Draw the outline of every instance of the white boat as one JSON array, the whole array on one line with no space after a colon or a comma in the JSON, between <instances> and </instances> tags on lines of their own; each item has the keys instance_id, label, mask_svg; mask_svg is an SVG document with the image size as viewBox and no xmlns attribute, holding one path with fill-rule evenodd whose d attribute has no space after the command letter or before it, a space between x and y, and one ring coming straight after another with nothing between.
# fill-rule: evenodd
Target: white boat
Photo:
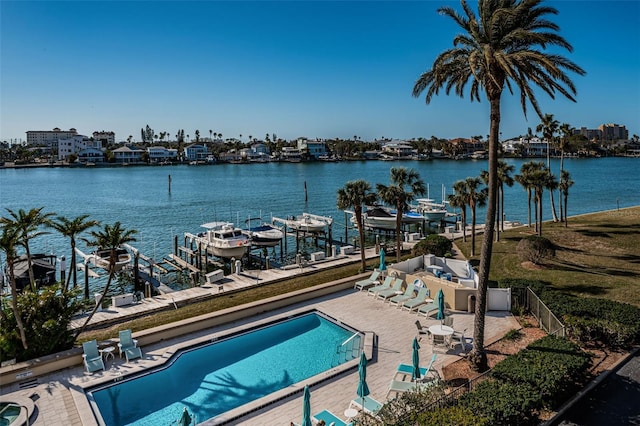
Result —
<instances>
[{"instance_id":1,"label":"white boat","mask_svg":"<svg viewBox=\"0 0 640 426\"><path fill-rule=\"evenodd\" d=\"M365 228L370 229L375 229L396 230L396 221L397 211L378 206L374 207L367 207L367 210L363 214L363 219ZM403 225L412 224L419 224L423 222L424 218L421 214L411 211L403 213L402 222ZM352 223L355 223L355 214L351 218Z\"/></svg>"},{"instance_id":2,"label":"white boat","mask_svg":"<svg viewBox=\"0 0 640 426\"><path fill-rule=\"evenodd\" d=\"M415 211L420 214L429 222L439 222L444 219L448 212L447 208L445 203L438 203L434 200L429 198L421 198L416 200L418 203L417 207L415 207Z\"/></svg>"},{"instance_id":3,"label":"white boat","mask_svg":"<svg viewBox=\"0 0 640 426\"><path fill-rule=\"evenodd\" d=\"M244 255L250 243L249 237L243 233L241 229L236 227L232 223L222 222L211 222L200 225L208 231L195 235L189 234L185 234L185 236L203 244L209 254L222 258L230 258L234 257L238 259Z\"/></svg>"},{"instance_id":4,"label":"white boat","mask_svg":"<svg viewBox=\"0 0 640 426\"><path fill-rule=\"evenodd\" d=\"M242 232L249 237L253 245L261 247L273 247L277 245L282 241L284 234L280 228L268 223L261 223L259 226L251 227L251 221L256 220L262 222L262 218L251 218L246 221L249 224L249 228L243 230Z\"/></svg>"},{"instance_id":5,"label":"white boat","mask_svg":"<svg viewBox=\"0 0 640 426\"><path fill-rule=\"evenodd\" d=\"M322 220L324 219L308 213L304 213L300 216L291 216L287 217L284 221L285 225L295 230L307 232L319 232L323 231L326 226L331 224L331 220Z\"/></svg>"},{"instance_id":6,"label":"white boat","mask_svg":"<svg viewBox=\"0 0 640 426\"><path fill-rule=\"evenodd\" d=\"M90 262L95 266L107 270L109 270L110 259L111 251L110 249L99 249L95 251L95 252L88 256ZM114 268L114 271L119 271L131 263L132 257L130 253L124 247L120 247L116 249L116 260Z\"/></svg>"}]
</instances>

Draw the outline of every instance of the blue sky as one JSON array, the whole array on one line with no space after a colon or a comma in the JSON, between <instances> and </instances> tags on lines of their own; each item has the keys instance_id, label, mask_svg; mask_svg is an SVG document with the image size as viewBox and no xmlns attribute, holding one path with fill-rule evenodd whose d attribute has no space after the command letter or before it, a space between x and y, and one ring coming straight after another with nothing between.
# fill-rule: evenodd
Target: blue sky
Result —
<instances>
[{"instance_id":1,"label":"blue sky","mask_svg":"<svg viewBox=\"0 0 640 426\"><path fill-rule=\"evenodd\" d=\"M301 136L313 138L362 138L465 137L488 134L488 105L441 94L429 104L410 95L417 76L430 68L437 54L450 47L458 29L451 19L438 15L436 9L446 4L458 8L460 2L436 1L400 2L216 1L112 1L1 1L0 9L0 140L26 137L25 131L73 127L86 136L97 130L113 130L120 141L131 135L139 141L141 128L149 124L156 132L185 130L185 134L209 136L209 129L228 137L263 137L267 132L289 140ZM626 125L631 135L640 133L640 1L581 1L548 1L561 13L551 19L560 25L560 33L574 46L574 53L560 52L588 71L586 76L571 75L578 89L577 103L540 94L538 98L543 111L575 127L595 128L604 122ZM541 121L530 108L525 120L517 96L504 95L501 132L505 138L526 133Z\"/></svg>"}]
</instances>

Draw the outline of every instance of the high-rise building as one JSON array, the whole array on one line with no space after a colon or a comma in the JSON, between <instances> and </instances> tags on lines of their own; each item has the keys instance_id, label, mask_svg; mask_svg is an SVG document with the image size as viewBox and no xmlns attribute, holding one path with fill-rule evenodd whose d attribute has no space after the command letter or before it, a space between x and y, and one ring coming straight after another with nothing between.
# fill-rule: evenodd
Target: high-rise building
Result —
<instances>
[{"instance_id":1,"label":"high-rise building","mask_svg":"<svg viewBox=\"0 0 640 426\"><path fill-rule=\"evenodd\" d=\"M72 128L66 131L56 128L52 129L54 130L34 131L27 131L27 145L32 146L42 146L57 149L58 144L58 140L71 138L77 135L76 129Z\"/></svg>"},{"instance_id":2,"label":"high-rise building","mask_svg":"<svg viewBox=\"0 0 640 426\"><path fill-rule=\"evenodd\" d=\"M624 140L628 139L628 131L624 125L620 125L611 123L612 124L604 124L598 127L601 132L601 138L604 140L618 140L622 139Z\"/></svg>"}]
</instances>

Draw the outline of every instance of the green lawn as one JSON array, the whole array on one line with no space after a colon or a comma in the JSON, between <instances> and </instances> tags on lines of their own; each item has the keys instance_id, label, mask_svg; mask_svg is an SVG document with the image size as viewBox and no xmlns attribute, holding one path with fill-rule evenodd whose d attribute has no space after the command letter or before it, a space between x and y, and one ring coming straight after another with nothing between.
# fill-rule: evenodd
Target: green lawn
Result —
<instances>
[{"instance_id":1,"label":"green lawn","mask_svg":"<svg viewBox=\"0 0 640 426\"><path fill-rule=\"evenodd\" d=\"M548 222L543 224L543 236L551 240L556 246L556 258L547 260L539 269L523 263L516 253L516 246L523 237L533 234L533 228L526 227L508 230L501 234L501 241L494 242L490 278L497 281L506 278L522 278L548 281L555 286L573 294L587 297L592 296L630 303L640 307L640 207L571 217L566 229L563 224ZM456 244L467 257L470 252L470 238L466 244L457 239ZM482 236L478 236L476 243L476 253L480 252ZM479 256L470 259L475 266L479 262Z\"/></svg>"}]
</instances>

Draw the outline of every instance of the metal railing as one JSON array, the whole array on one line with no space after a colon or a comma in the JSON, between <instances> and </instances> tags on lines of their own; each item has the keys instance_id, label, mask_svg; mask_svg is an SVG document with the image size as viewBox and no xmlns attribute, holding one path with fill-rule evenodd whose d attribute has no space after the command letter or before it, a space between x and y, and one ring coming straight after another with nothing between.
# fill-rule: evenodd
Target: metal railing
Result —
<instances>
[{"instance_id":1,"label":"metal railing","mask_svg":"<svg viewBox=\"0 0 640 426\"><path fill-rule=\"evenodd\" d=\"M363 349L363 345L364 341L363 336L358 332L356 332L343 342L339 345L337 345L335 355L334 354L333 366L335 366L351 360L357 358L360 354Z\"/></svg>"},{"instance_id":2,"label":"metal railing","mask_svg":"<svg viewBox=\"0 0 640 426\"><path fill-rule=\"evenodd\" d=\"M526 298L526 309L538 320L540 327L544 329L548 334L564 337L566 336L566 327L529 287L527 287Z\"/></svg>"}]
</instances>

